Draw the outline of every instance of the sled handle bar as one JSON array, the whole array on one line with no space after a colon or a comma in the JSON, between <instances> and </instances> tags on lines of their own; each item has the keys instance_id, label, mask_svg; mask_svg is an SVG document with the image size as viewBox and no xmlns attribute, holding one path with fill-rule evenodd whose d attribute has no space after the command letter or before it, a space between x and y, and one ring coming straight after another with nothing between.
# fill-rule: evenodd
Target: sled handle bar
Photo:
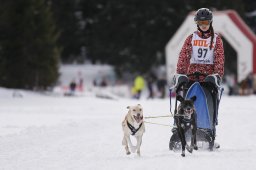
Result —
<instances>
[{"instance_id":1,"label":"sled handle bar","mask_svg":"<svg viewBox=\"0 0 256 170\"><path fill-rule=\"evenodd\" d=\"M198 81L200 76L206 76L204 77L209 76L207 74L199 72L195 72L187 75L188 77L195 76Z\"/></svg>"}]
</instances>

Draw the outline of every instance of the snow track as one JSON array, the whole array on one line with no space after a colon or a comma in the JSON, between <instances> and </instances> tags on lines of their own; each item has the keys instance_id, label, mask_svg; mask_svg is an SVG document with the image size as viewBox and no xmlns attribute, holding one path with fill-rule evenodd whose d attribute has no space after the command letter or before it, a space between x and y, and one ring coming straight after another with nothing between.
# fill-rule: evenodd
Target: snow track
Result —
<instances>
[{"instance_id":1,"label":"snow track","mask_svg":"<svg viewBox=\"0 0 256 170\"><path fill-rule=\"evenodd\" d=\"M49 97L37 95L25 96L19 99L15 98L0 99L0 170L113 170L121 170L139 169L152 170L159 169L192 170L205 169L209 170L246 169L254 169L256 165L254 160L256 153L256 136L255 132L256 108L256 97L223 97L220 107L219 124L217 127L217 136L216 141L222 146L219 150L212 152L201 150L192 152L193 154L186 153L186 157L182 158L179 152L168 151L168 144L171 134L171 128L167 127L150 124L146 124L146 132L143 139L140 158L135 154L125 155L125 151L122 145L122 134L121 123L127 111L126 106L140 103L144 109L144 116L150 116L165 115L169 113L169 100L143 100L139 101L124 99L114 100L100 99L92 97ZM152 119L152 121L165 124L171 124L173 120L169 118Z\"/></svg>"}]
</instances>

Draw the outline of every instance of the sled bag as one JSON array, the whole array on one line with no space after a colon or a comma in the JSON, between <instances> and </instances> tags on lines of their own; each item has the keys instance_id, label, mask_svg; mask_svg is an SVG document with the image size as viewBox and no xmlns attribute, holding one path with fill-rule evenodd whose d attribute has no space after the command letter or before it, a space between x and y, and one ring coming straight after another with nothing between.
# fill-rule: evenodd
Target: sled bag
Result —
<instances>
[{"instance_id":1,"label":"sled bag","mask_svg":"<svg viewBox=\"0 0 256 170\"><path fill-rule=\"evenodd\" d=\"M212 129L209 113L207 102L207 99L203 89L200 84L199 82L196 82L192 84L188 90L186 95L186 99L190 99L191 97L196 96L197 98L195 102L194 103L197 115L197 127L199 128L208 129Z\"/></svg>"}]
</instances>

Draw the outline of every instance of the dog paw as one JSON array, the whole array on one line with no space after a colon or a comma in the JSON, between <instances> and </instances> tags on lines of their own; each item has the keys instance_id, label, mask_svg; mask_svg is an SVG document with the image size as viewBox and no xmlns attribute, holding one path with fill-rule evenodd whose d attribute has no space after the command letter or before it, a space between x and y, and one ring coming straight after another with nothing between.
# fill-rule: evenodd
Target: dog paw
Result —
<instances>
[{"instance_id":1,"label":"dog paw","mask_svg":"<svg viewBox=\"0 0 256 170\"><path fill-rule=\"evenodd\" d=\"M209 151L213 151L213 145L210 145L209 147Z\"/></svg>"},{"instance_id":2,"label":"dog paw","mask_svg":"<svg viewBox=\"0 0 256 170\"><path fill-rule=\"evenodd\" d=\"M194 147L194 150L198 150L198 146L196 144Z\"/></svg>"},{"instance_id":3,"label":"dog paw","mask_svg":"<svg viewBox=\"0 0 256 170\"><path fill-rule=\"evenodd\" d=\"M137 154L140 158L141 155L140 152L137 152Z\"/></svg>"},{"instance_id":4,"label":"dog paw","mask_svg":"<svg viewBox=\"0 0 256 170\"><path fill-rule=\"evenodd\" d=\"M185 151L182 151L182 152L181 156L184 157L185 157Z\"/></svg>"},{"instance_id":5,"label":"dog paw","mask_svg":"<svg viewBox=\"0 0 256 170\"><path fill-rule=\"evenodd\" d=\"M136 149L136 148L137 147L133 146L130 148L132 153L135 153Z\"/></svg>"},{"instance_id":6,"label":"dog paw","mask_svg":"<svg viewBox=\"0 0 256 170\"><path fill-rule=\"evenodd\" d=\"M130 155L132 153L129 151L125 153L128 155Z\"/></svg>"},{"instance_id":7,"label":"dog paw","mask_svg":"<svg viewBox=\"0 0 256 170\"><path fill-rule=\"evenodd\" d=\"M193 148L187 145L186 144L186 148L188 152L192 153L193 152Z\"/></svg>"},{"instance_id":8,"label":"dog paw","mask_svg":"<svg viewBox=\"0 0 256 170\"><path fill-rule=\"evenodd\" d=\"M215 146L214 144L215 148L219 149L217 148L220 148L220 144L216 143L215 142Z\"/></svg>"}]
</instances>

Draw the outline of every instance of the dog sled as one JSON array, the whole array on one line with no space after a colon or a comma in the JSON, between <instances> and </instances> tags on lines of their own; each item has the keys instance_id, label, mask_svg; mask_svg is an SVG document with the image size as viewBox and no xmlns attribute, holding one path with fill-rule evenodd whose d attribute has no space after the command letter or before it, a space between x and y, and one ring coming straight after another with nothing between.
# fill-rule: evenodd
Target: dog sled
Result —
<instances>
[{"instance_id":1,"label":"dog sled","mask_svg":"<svg viewBox=\"0 0 256 170\"><path fill-rule=\"evenodd\" d=\"M193 95L197 98L194 104L197 116L197 130L196 134L197 142L199 148L207 148L212 151L215 148L220 148L219 144L215 143L216 130L216 126L218 123L218 108L222 93L223 89L220 85L220 78L216 75L211 75L207 76L204 74L198 72L188 75L184 75L178 74L174 76L173 82L174 86L170 88L170 111L172 108L171 97L172 92L176 92L176 96L180 95L186 99L190 99ZM181 144L177 129L175 126L172 130L172 134L170 138L169 145L170 150L181 150ZM190 141L191 135L191 130L186 132L186 141ZM175 100L174 113L174 117L177 113L177 97ZM189 79L190 76L194 76L196 79L196 81L190 82ZM204 82L198 82L200 76L205 76ZM176 124L174 120L174 125Z\"/></svg>"}]
</instances>

